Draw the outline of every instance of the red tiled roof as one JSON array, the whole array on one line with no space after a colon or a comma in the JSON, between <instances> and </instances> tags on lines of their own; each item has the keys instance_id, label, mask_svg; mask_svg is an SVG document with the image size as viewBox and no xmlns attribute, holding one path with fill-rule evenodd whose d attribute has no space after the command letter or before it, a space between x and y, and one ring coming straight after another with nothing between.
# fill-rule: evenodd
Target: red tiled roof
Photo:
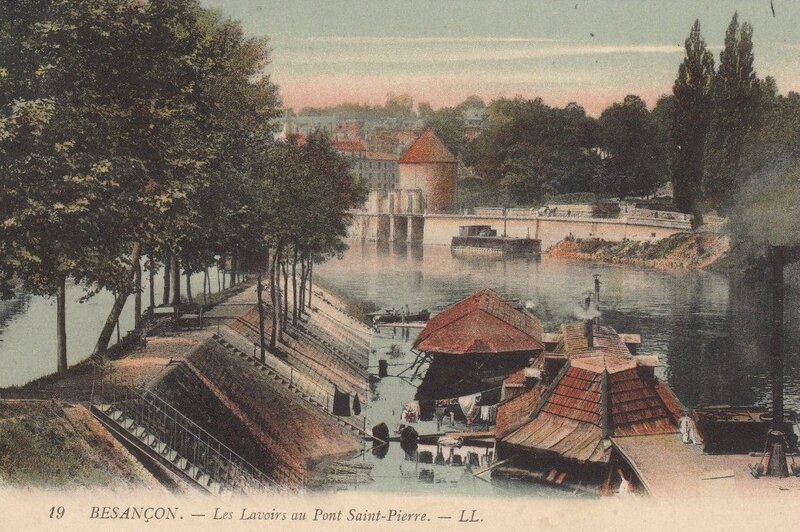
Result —
<instances>
[{"instance_id":1,"label":"red tiled roof","mask_svg":"<svg viewBox=\"0 0 800 532\"><path fill-rule=\"evenodd\" d=\"M442 141L429 129L421 134L409 147L402 156L399 161L400 164L430 163L434 162L443 163L457 163L456 159Z\"/></svg>"},{"instance_id":2,"label":"red tiled roof","mask_svg":"<svg viewBox=\"0 0 800 532\"><path fill-rule=\"evenodd\" d=\"M377 160L394 161L398 161L398 156L394 154L383 152L368 151L366 155L366 160Z\"/></svg>"},{"instance_id":3,"label":"red tiled roof","mask_svg":"<svg viewBox=\"0 0 800 532\"><path fill-rule=\"evenodd\" d=\"M668 433L676 432L676 427L668 410L657 390L657 380L648 377L641 367L615 373L609 376L613 436L620 436Z\"/></svg>"},{"instance_id":4,"label":"red tiled roof","mask_svg":"<svg viewBox=\"0 0 800 532\"><path fill-rule=\"evenodd\" d=\"M426 352L450 354L488 354L513 353L542 350L542 326L536 318L516 309L501 299L495 292L488 290L483 290L456 304L432 318L415 340L414 348Z\"/></svg>"},{"instance_id":5,"label":"red tiled roof","mask_svg":"<svg viewBox=\"0 0 800 532\"><path fill-rule=\"evenodd\" d=\"M659 379L656 379L656 391L675 422L678 422L681 417L686 413L686 408L680 401L669 386L664 382Z\"/></svg>"},{"instance_id":6,"label":"red tiled roof","mask_svg":"<svg viewBox=\"0 0 800 532\"><path fill-rule=\"evenodd\" d=\"M359 141L334 141L333 146L334 150L341 151L346 151L351 152L355 151L362 152L367 151L366 147Z\"/></svg>"},{"instance_id":7,"label":"red tiled roof","mask_svg":"<svg viewBox=\"0 0 800 532\"><path fill-rule=\"evenodd\" d=\"M621 357L614 354L602 354L588 357L570 359L566 368L542 395L542 401L526 415L529 421L510 433L498 437L508 444L536 450L556 452L564 457L581 461L608 461L610 455L603 436L603 417L609 416L611 436L651 435L677 432L677 401L665 385L653 377L651 368L640 366L634 356ZM603 374L608 378L606 399L603 395ZM516 426L513 422L504 420L506 426ZM609 332L616 334L609 326ZM498 420L501 413L498 409Z\"/></svg>"}]
</instances>

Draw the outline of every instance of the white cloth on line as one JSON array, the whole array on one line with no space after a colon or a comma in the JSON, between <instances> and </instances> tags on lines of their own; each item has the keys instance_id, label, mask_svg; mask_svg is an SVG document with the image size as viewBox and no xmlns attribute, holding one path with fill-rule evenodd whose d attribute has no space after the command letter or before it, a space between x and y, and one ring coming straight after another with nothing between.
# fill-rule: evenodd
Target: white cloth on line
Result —
<instances>
[{"instance_id":1,"label":"white cloth on line","mask_svg":"<svg viewBox=\"0 0 800 532\"><path fill-rule=\"evenodd\" d=\"M459 405L465 417L469 415L470 411L474 408L477 402L480 401L481 394L476 394L472 395L463 396L458 398Z\"/></svg>"},{"instance_id":2,"label":"white cloth on line","mask_svg":"<svg viewBox=\"0 0 800 532\"><path fill-rule=\"evenodd\" d=\"M679 421L682 440L684 444L692 444L699 445L703 443L702 439L698 433L694 420L688 416L682 416Z\"/></svg>"}]
</instances>

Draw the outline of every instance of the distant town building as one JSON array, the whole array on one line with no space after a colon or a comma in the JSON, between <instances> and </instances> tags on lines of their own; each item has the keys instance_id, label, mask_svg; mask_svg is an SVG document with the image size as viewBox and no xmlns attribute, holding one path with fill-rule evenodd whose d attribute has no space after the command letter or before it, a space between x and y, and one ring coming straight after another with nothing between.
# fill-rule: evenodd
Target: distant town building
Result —
<instances>
[{"instance_id":1,"label":"distant town building","mask_svg":"<svg viewBox=\"0 0 800 532\"><path fill-rule=\"evenodd\" d=\"M294 135L301 135L305 137L316 131L320 131L325 133L332 137L336 134L338 122L336 115L312 115L290 116L287 114L280 119L281 125L280 133L276 136L280 138L288 138Z\"/></svg>"},{"instance_id":2,"label":"distant town building","mask_svg":"<svg viewBox=\"0 0 800 532\"><path fill-rule=\"evenodd\" d=\"M363 182L367 183L369 190L375 190L388 191L396 188L398 181L398 157L394 154L382 152L374 152L370 151L362 162L361 177Z\"/></svg>"},{"instance_id":3,"label":"distant town building","mask_svg":"<svg viewBox=\"0 0 800 532\"><path fill-rule=\"evenodd\" d=\"M477 107L470 107L462 112L465 137L470 140L474 140L482 131L487 112L485 108Z\"/></svg>"},{"instance_id":4,"label":"distant town building","mask_svg":"<svg viewBox=\"0 0 800 532\"><path fill-rule=\"evenodd\" d=\"M335 141L332 146L336 152L350 160L352 175L357 178L371 190L387 192L395 188L398 178L398 157L390 153L368 151L366 146L361 141Z\"/></svg>"},{"instance_id":5,"label":"distant town building","mask_svg":"<svg viewBox=\"0 0 800 532\"><path fill-rule=\"evenodd\" d=\"M338 123L336 126L335 135L335 140L360 140L364 137L362 135L363 123L358 120L347 120Z\"/></svg>"},{"instance_id":6,"label":"distant town building","mask_svg":"<svg viewBox=\"0 0 800 532\"><path fill-rule=\"evenodd\" d=\"M420 130L397 130L380 127L369 130L365 138L371 150L387 153L402 154L416 140L420 133Z\"/></svg>"},{"instance_id":7,"label":"distant town building","mask_svg":"<svg viewBox=\"0 0 800 532\"><path fill-rule=\"evenodd\" d=\"M421 190L426 210L430 212L453 212L457 206L457 199L456 195L458 162L442 141L430 129L423 132L401 157L398 164L399 178L397 188L401 190Z\"/></svg>"}]
</instances>

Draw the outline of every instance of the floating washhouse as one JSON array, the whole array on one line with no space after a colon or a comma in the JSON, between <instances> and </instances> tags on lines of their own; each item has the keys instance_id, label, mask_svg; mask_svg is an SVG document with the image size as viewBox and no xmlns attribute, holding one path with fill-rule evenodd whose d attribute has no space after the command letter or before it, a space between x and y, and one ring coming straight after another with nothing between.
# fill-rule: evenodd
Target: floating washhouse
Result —
<instances>
[{"instance_id":1,"label":"floating washhouse","mask_svg":"<svg viewBox=\"0 0 800 532\"><path fill-rule=\"evenodd\" d=\"M615 445L615 438L679 433L680 420L685 410L668 386L653 375L657 357L633 355L625 340L639 340L618 333L611 327L589 322L563 324L555 349L543 355L532 368L524 369L509 376L504 385L505 398L498 406L495 434L496 440L496 474L524 478L599 494L640 489L635 473Z\"/></svg>"},{"instance_id":2,"label":"floating washhouse","mask_svg":"<svg viewBox=\"0 0 800 532\"><path fill-rule=\"evenodd\" d=\"M534 316L517 309L491 290L484 289L457 303L431 319L415 340L413 349L420 354L420 358L430 363L422 383L418 390L417 399L424 400L451 398L493 389L497 391L497 398L504 378L510 373L530 365L531 360L541 357L544 350L542 325Z\"/></svg>"}]
</instances>

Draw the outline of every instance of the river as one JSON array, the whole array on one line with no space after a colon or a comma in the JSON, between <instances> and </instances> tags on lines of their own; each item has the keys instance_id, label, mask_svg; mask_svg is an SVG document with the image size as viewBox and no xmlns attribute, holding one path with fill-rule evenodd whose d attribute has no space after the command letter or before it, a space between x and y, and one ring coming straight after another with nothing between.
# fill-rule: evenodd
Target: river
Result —
<instances>
[{"instance_id":1,"label":"river","mask_svg":"<svg viewBox=\"0 0 800 532\"><path fill-rule=\"evenodd\" d=\"M329 285L357 299L369 301L381 307L400 307L408 304L412 312L427 307L433 314L487 286L507 298L516 298L532 307L547 331L555 331L562 322L576 319L586 293L593 290L593 274L601 275L601 322L614 326L618 332L637 333L643 337L639 353L659 356L658 376L667 380L685 406L769 404L770 387L768 363L769 299L759 286L737 284L722 275L699 271L668 272L642 268L551 259L531 260L497 260L453 258L448 247L413 247L354 243L340 259L330 261L314 270ZM374 482L353 489L393 492L544 496L565 495L543 486L526 483L499 484L476 479L467 468L423 464L393 443L385 457L366 454L359 459L372 464ZM400 378L392 377L415 359L409 351L415 332L408 340L385 329L373 337L371 371L376 373L377 359L388 358L390 377L373 383L367 409L368 427L383 421L393 430L399 424L402 404L413 399L415 388ZM787 409L800 410L800 334L796 325L800 314L800 299L796 292L787 292L785 318L785 384ZM427 422L414 425L420 434L451 430L475 430L476 427L450 426ZM398 347L393 358L388 355L392 345Z\"/></svg>"},{"instance_id":2,"label":"river","mask_svg":"<svg viewBox=\"0 0 800 532\"><path fill-rule=\"evenodd\" d=\"M770 386L767 363L768 299L758 286L737 285L723 276L706 272L667 272L640 268L548 259L532 261L452 258L448 247L412 247L353 243L343 256L315 268L315 275L352 297L387 307L408 305L413 310L424 308L437 312L483 288L489 287L502 295L528 303L549 332L555 330L562 322L575 318L586 293L593 289L593 274L600 274L602 320L620 332L639 333L643 337L639 353L659 355L658 371L688 407L718 404L768 404ZM18 385L55 371L55 305L51 299L25 296L0 304L0 386ZM519 494L547 496L564 494L542 486L490 483L473 476L468 468L419 464L394 443L383 458L368 452L357 459L371 464L374 482L352 487L370 491L488 495ZM67 287L68 359L73 365L89 355L111 305L111 295L101 293L85 302L79 302L85 291L80 285ZM392 377L373 382L367 405L368 426L384 421L393 430L399 423L402 404L413 398L415 388L400 378ZM800 299L796 292L786 292L785 383L787 409L800 410L800 333L796 325L800 316ZM373 337L371 371L376 374L378 358L389 358L391 376L415 360L409 349L412 339L386 329ZM415 426L420 434L468 428L425 422ZM133 326L132 299L124 310L121 321L122 334ZM202 286L201 276L192 279L195 292ZM156 295L161 293L160 276L156 277ZM216 273L212 273L212 288L217 289Z\"/></svg>"},{"instance_id":3,"label":"river","mask_svg":"<svg viewBox=\"0 0 800 532\"><path fill-rule=\"evenodd\" d=\"M16 299L0 302L0 387L22 385L34 379L53 373L57 370L56 349L56 310L55 299L22 294ZM87 358L91 353L113 303L113 296L108 292L101 292L83 302L86 292L85 287L68 283L66 293L67 358L70 366ZM120 319L120 332L122 336L133 328L134 319L133 296L127 302ZM192 278L192 289L194 296L202 298L203 274L194 274ZM149 276L144 271L143 282L143 307L149 304ZM157 275L154 284L156 292L156 304L160 303L163 284L163 275ZM216 269L210 269L212 292L216 292L219 286ZM185 298L185 276L181 276L182 292ZM116 342L116 332L112 337L111 346Z\"/></svg>"}]
</instances>

